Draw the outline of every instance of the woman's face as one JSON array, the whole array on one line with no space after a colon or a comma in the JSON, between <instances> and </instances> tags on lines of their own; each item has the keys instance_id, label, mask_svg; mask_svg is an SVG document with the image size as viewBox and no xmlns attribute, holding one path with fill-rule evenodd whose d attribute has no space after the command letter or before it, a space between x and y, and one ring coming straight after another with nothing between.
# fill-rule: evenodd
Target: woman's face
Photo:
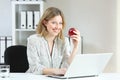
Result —
<instances>
[{"instance_id":1,"label":"woman's face","mask_svg":"<svg viewBox=\"0 0 120 80\"><path fill-rule=\"evenodd\" d=\"M63 23L62 22L62 18L59 14L58 16L56 16L51 19L45 24L47 28L48 34L49 35L53 36L57 36L60 32L62 29Z\"/></svg>"}]
</instances>

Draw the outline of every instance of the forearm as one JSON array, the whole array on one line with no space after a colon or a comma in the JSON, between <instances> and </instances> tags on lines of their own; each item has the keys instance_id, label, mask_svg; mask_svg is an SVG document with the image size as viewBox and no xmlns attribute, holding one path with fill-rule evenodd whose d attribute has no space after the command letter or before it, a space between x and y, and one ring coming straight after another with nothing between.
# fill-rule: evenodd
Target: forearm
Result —
<instances>
[{"instance_id":1,"label":"forearm","mask_svg":"<svg viewBox=\"0 0 120 80\"><path fill-rule=\"evenodd\" d=\"M54 69L50 68L44 68L42 72L44 72L41 74L46 75L54 75Z\"/></svg>"},{"instance_id":2,"label":"forearm","mask_svg":"<svg viewBox=\"0 0 120 80\"><path fill-rule=\"evenodd\" d=\"M66 71L66 69L64 68L59 69L55 68L44 68L42 72L43 72L43 75L64 75Z\"/></svg>"},{"instance_id":3,"label":"forearm","mask_svg":"<svg viewBox=\"0 0 120 80\"><path fill-rule=\"evenodd\" d=\"M68 59L68 64L72 64L71 63L73 60L78 50L78 47L74 47L72 52Z\"/></svg>"}]
</instances>

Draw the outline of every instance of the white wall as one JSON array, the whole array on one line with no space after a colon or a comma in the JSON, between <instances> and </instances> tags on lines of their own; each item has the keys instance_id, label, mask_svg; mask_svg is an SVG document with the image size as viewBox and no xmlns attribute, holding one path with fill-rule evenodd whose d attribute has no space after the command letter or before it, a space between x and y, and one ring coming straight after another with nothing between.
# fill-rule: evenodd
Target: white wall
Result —
<instances>
[{"instance_id":1,"label":"white wall","mask_svg":"<svg viewBox=\"0 0 120 80\"><path fill-rule=\"evenodd\" d=\"M114 55L111 60L109 64L106 69L106 71L111 72L116 72L116 51L116 0L46 0L44 7L45 9L51 6L54 6L59 8L64 12L66 20L67 23L66 28L65 34L67 34L67 29L68 31L69 27L75 27L79 29L83 37L83 41L84 53L89 53L89 52L93 53L100 52L113 52L114 54ZM11 35L11 11L10 0L1 0L0 3L0 25L1 23L0 30L0 35Z\"/></svg>"},{"instance_id":2,"label":"white wall","mask_svg":"<svg viewBox=\"0 0 120 80\"><path fill-rule=\"evenodd\" d=\"M0 0L0 36L11 36L12 34L11 21L12 20L11 17L11 7L10 0Z\"/></svg>"}]
</instances>

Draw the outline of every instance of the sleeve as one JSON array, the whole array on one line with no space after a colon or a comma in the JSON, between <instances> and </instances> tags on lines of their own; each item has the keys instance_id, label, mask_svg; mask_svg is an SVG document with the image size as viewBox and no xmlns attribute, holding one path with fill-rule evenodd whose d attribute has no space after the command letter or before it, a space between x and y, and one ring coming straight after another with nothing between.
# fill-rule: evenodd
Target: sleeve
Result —
<instances>
[{"instance_id":1,"label":"sleeve","mask_svg":"<svg viewBox=\"0 0 120 80\"><path fill-rule=\"evenodd\" d=\"M68 68L69 66L68 59L70 55L71 51L71 44L69 38L65 38L65 43L63 51L63 57L62 61L61 68Z\"/></svg>"},{"instance_id":2,"label":"sleeve","mask_svg":"<svg viewBox=\"0 0 120 80\"><path fill-rule=\"evenodd\" d=\"M33 73L36 74L42 74L43 67L44 68L46 67L42 65L41 66L40 62L37 50L37 43L36 39L30 38L28 38L27 49L27 53L29 65L29 68L27 72Z\"/></svg>"}]
</instances>

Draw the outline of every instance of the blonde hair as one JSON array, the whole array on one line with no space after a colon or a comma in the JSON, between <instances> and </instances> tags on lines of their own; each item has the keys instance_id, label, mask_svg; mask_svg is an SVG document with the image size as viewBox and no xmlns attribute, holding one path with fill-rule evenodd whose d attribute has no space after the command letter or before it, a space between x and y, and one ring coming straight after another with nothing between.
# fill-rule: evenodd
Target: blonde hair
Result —
<instances>
[{"instance_id":1,"label":"blonde hair","mask_svg":"<svg viewBox=\"0 0 120 80\"><path fill-rule=\"evenodd\" d=\"M49 7L48 10L47 8L40 20L37 27L36 32L42 36L46 37L45 36L47 35L47 32L48 34L46 26L43 24L43 21L48 21L52 18L59 15L62 17L62 24L63 26L61 31L58 35L59 38L63 40L64 40L63 30L65 27L65 22L63 12L57 8L53 7Z\"/></svg>"}]
</instances>

